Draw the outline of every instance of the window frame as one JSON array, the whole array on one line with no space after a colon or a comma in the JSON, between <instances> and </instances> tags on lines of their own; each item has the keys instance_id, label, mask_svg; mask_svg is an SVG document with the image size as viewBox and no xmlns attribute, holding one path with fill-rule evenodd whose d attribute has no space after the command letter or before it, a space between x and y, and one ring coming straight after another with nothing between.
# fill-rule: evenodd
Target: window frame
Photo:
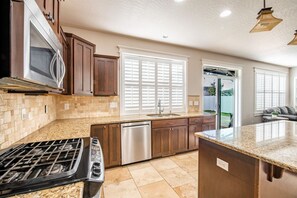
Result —
<instances>
[{"instance_id":1,"label":"window frame","mask_svg":"<svg viewBox=\"0 0 297 198\"><path fill-rule=\"evenodd\" d=\"M256 115L262 115L264 110L268 109L269 108L274 108L273 104L274 104L273 98L273 94L277 93L278 95L278 105L274 107L284 106L288 103L286 102L287 98L287 85L286 87L287 81L287 77L288 79L287 73L276 71L267 70L263 69L254 68L254 113ZM271 95L271 105L270 107L266 107L265 104L265 94L268 93L268 91L266 91L265 82L266 84L266 78L265 80L266 75L269 76L271 76L272 80L270 81L272 82L271 89L269 92ZM258 93L257 86L257 74L263 74L264 76L264 80L263 91L259 92ZM264 94L264 106L262 110L258 110L257 107L257 94L260 93ZM279 79L279 83L278 81L279 87L279 88L277 92L276 93L273 89L273 77L278 77ZM281 83L281 78L283 77L284 79L284 90L282 91L280 87ZM280 104L281 100L281 95L283 94L284 96L284 104Z\"/></svg>"},{"instance_id":2,"label":"window frame","mask_svg":"<svg viewBox=\"0 0 297 198\"><path fill-rule=\"evenodd\" d=\"M120 115L143 115L153 113L157 113L157 102L158 104L157 91L159 86L158 84L157 75L158 63L162 63L169 64L169 86L168 84L169 92L169 108L165 108L165 112L171 112L172 106L172 86L172 71L172 64L177 63L183 63L183 86L182 84L183 92L183 105L180 109L172 111L178 113L183 113L187 112L187 103L188 105L187 96L187 69L188 61L184 59L169 57L171 58L164 58L161 53L159 57L158 54L151 55L147 55L140 53L121 52L120 60L121 65L120 70ZM124 104L125 102L125 73L124 75L125 67L125 59L130 57L135 60L138 60L140 65L139 72L139 78L140 76L138 87L139 85L139 103L140 107L139 110L133 111L126 111ZM142 81L142 68L141 66L143 61L153 61L155 64L155 82L154 86L155 90L155 109L146 111L142 109L142 86L143 88Z\"/></svg>"}]
</instances>

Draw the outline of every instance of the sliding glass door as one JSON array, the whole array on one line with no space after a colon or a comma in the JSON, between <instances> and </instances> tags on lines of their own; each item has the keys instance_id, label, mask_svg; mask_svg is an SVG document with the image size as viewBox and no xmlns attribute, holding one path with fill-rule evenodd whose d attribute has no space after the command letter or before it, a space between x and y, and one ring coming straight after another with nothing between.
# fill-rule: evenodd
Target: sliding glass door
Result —
<instances>
[{"instance_id":1,"label":"sliding glass door","mask_svg":"<svg viewBox=\"0 0 297 198\"><path fill-rule=\"evenodd\" d=\"M218 120L219 124L218 123L219 128L228 128L233 127L234 119L235 93L234 95L235 80L231 78L219 78L218 81L218 86L220 87L218 90L218 109L219 115L220 115Z\"/></svg>"},{"instance_id":2,"label":"sliding glass door","mask_svg":"<svg viewBox=\"0 0 297 198\"><path fill-rule=\"evenodd\" d=\"M203 91L203 102L204 112L209 113L217 113L217 128L219 129L224 128L228 128L233 127L234 119L235 96L234 89L235 91L235 79L231 77L209 76L204 76Z\"/></svg>"}]
</instances>

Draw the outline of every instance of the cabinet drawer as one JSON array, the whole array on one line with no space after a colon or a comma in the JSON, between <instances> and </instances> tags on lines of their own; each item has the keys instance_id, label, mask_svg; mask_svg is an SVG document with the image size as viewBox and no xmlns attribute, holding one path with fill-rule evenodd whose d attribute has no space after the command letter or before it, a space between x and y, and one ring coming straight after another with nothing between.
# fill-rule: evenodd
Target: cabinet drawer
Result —
<instances>
[{"instance_id":1,"label":"cabinet drawer","mask_svg":"<svg viewBox=\"0 0 297 198\"><path fill-rule=\"evenodd\" d=\"M189 127L189 131L194 133L198 132L202 132L203 131L202 128L203 125L190 125Z\"/></svg>"},{"instance_id":2,"label":"cabinet drawer","mask_svg":"<svg viewBox=\"0 0 297 198\"><path fill-rule=\"evenodd\" d=\"M189 123L190 125L201 124L203 123L203 117L196 117L194 118L189 118Z\"/></svg>"},{"instance_id":3,"label":"cabinet drawer","mask_svg":"<svg viewBox=\"0 0 297 198\"><path fill-rule=\"evenodd\" d=\"M216 116L205 116L203 119L203 123L210 123L214 122L215 124L215 120Z\"/></svg>"},{"instance_id":4,"label":"cabinet drawer","mask_svg":"<svg viewBox=\"0 0 297 198\"><path fill-rule=\"evenodd\" d=\"M188 119L169 119L167 120L160 120L152 121L152 128L159 128L170 127L179 126L188 125Z\"/></svg>"}]
</instances>

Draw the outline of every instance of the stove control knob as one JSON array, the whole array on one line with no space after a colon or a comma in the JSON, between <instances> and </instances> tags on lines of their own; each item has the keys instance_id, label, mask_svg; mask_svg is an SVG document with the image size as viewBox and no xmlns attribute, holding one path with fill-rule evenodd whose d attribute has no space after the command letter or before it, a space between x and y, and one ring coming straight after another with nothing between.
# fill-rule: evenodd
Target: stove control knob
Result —
<instances>
[{"instance_id":1,"label":"stove control knob","mask_svg":"<svg viewBox=\"0 0 297 198\"><path fill-rule=\"evenodd\" d=\"M98 144L98 139L97 138L93 138L92 143L94 144Z\"/></svg>"},{"instance_id":2,"label":"stove control knob","mask_svg":"<svg viewBox=\"0 0 297 198\"><path fill-rule=\"evenodd\" d=\"M95 162L92 167L92 175L96 177L99 177L101 174L101 170L100 163L96 162Z\"/></svg>"}]
</instances>

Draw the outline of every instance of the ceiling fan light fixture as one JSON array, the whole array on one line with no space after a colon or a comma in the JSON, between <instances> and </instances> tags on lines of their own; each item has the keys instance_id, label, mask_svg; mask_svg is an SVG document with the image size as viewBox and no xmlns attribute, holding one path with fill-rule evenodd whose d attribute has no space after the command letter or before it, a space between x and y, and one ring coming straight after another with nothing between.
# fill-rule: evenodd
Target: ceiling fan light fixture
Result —
<instances>
[{"instance_id":1,"label":"ceiling fan light fixture","mask_svg":"<svg viewBox=\"0 0 297 198\"><path fill-rule=\"evenodd\" d=\"M290 42L289 41L288 45L297 45L297 30L296 30L294 35L295 35L294 39Z\"/></svg>"},{"instance_id":2,"label":"ceiling fan light fixture","mask_svg":"<svg viewBox=\"0 0 297 198\"><path fill-rule=\"evenodd\" d=\"M258 32L269 31L273 29L275 27L281 22L284 20L277 18L272 15L273 12L272 7L268 7L270 8L265 8L261 9L259 13L258 12L257 23L250 32L251 33Z\"/></svg>"}]
</instances>

